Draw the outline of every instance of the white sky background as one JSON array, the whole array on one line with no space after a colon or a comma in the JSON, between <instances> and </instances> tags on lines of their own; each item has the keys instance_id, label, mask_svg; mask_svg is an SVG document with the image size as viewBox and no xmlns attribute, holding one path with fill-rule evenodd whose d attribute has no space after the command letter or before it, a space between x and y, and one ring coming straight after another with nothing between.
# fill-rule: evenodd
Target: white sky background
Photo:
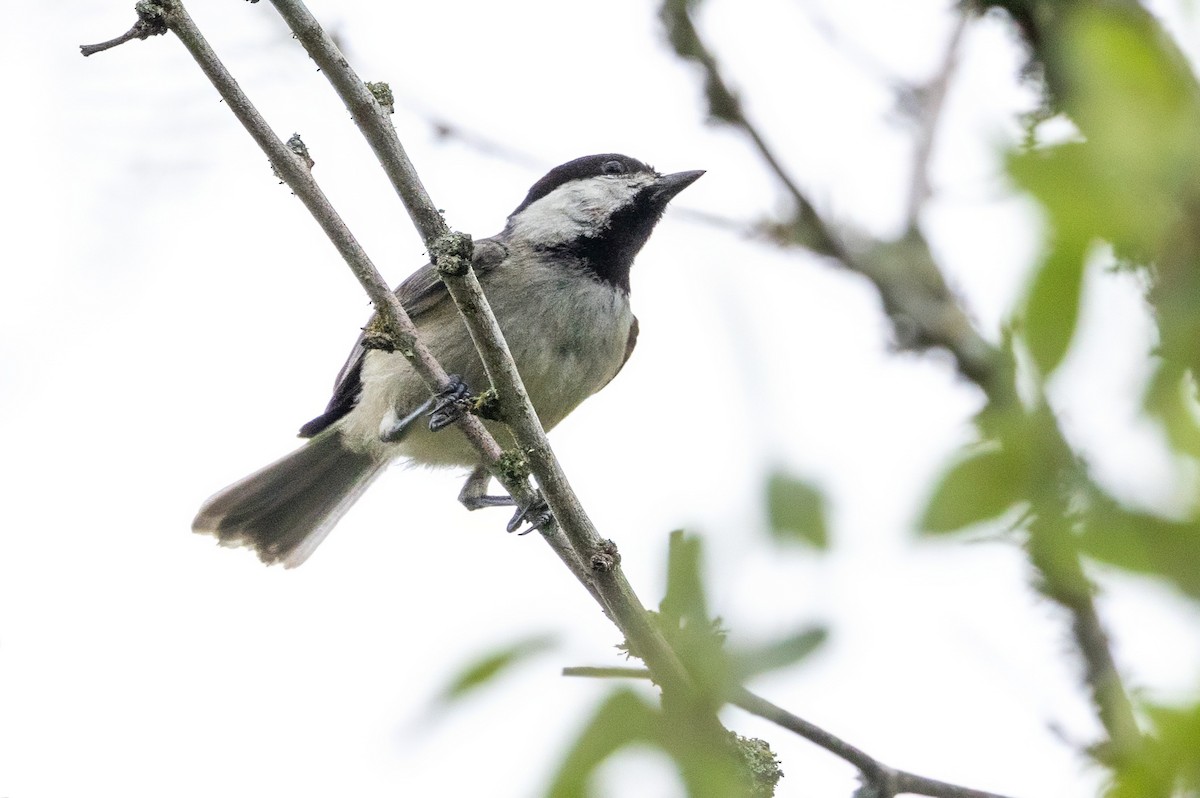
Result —
<instances>
[{"instance_id":1,"label":"white sky background","mask_svg":"<svg viewBox=\"0 0 1200 798\"><path fill-rule=\"evenodd\" d=\"M456 474L392 469L300 570L285 572L188 532L203 498L292 448L297 427L317 413L369 307L358 285L178 44L166 36L83 59L75 48L127 29L132 3L25 5L2 52L6 205L0 247L0 500L0 796L7 797L534 795L607 685L559 678L562 665L613 664L619 636L538 538L504 535L505 510L464 513ZM682 526L704 533L713 606L741 642L763 641L819 620L831 624L834 638L813 660L751 686L898 768L1023 797L1094 796L1099 779L1073 751L1097 732L1079 685L1062 613L1032 596L1021 556L1007 543L916 543L911 529L931 480L969 430L980 396L953 376L948 357L892 354L876 294L864 282L810 257L755 245L669 214L634 268L634 302L643 328L637 353L619 379L554 432L555 447L600 529L619 543L629 577L647 605L662 597L667 531ZM389 80L399 100L395 123L428 188L456 228L490 236L546 167L589 152L622 151L667 170L709 170L675 205L751 220L776 208L777 189L739 135L703 124L698 75L667 53L648 3L367 3L313 2L364 78ZM766 135L822 208L879 236L897 233L903 217L911 150L888 93L868 67L813 31L808 2L711 0L703 26ZM991 19L971 25L932 167L937 196L922 221L945 269L986 335L995 338L1037 253L1037 215L1005 187L997 155L1034 99L1015 79L1020 56L1003 24ZM316 160L316 175L388 278L397 282L423 262L422 245L339 102L269 7L229 1L189 4L200 26L281 136L301 131ZM1094 273L1082 337L1057 387L1065 425L1121 495L1169 505L1191 484L1135 412L1151 330L1134 283ZM1110 578L1101 605L1131 686L1165 698L1196 687L1199 615L1157 584ZM939 64L951 23L947 1L828 3L821 12L857 48L897 77L922 80ZM765 546L761 479L778 462L826 488L833 506L834 550L824 557ZM856 783L850 766L734 709L727 725L770 741L784 762L779 796L848 796ZM496 646L538 632L556 635L560 645L446 715L430 718L431 699L459 667ZM654 759L633 755L608 772L604 795L678 795ZM537 157L538 167L518 165L433 136L422 109ZM1171 16L1194 53L1196 24Z\"/></svg>"}]
</instances>

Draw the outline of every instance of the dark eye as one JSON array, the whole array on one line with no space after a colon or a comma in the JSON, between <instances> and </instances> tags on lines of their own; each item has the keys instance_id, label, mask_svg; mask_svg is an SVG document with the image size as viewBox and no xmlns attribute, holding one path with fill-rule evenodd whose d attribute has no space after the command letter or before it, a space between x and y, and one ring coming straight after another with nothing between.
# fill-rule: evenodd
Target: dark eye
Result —
<instances>
[{"instance_id":1,"label":"dark eye","mask_svg":"<svg viewBox=\"0 0 1200 798\"><path fill-rule=\"evenodd\" d=\"M602 167L602 173L609 175L617 175L625 173L626 169L623 163L617 160L611 160L604 163Z\"/></svg>"}]
</instances>

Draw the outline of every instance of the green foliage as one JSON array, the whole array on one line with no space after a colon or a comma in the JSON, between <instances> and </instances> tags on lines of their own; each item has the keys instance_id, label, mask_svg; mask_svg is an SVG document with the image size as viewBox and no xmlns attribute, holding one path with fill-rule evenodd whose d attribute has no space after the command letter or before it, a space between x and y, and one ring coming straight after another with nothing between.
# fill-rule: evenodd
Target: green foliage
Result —
<instances>
[{"instance_id":1,"label":"green foliage","mask_svg":"<svg viewBox=\"0 0 1200 798\"><path fill-rule=\"evenodd\" d=\"M1106 793L1106 798L1148 798L1160 796L1178 796L1182 798L1194 798L1200 794L1200 703L1178 708L1147 706L1146 711L1155 733L1147 738L1141 751L1129 761L1118 767L1113 784Z\"/></svg>"},{"instance_id":2,"label":"green foliage","mask_svg":"<svg viewBox=\"0 0 1200 798\"><path fill-rule=\"evenodd\" d=\"M820 648L828 638L828 630L822 626L811 626L785 637L757 647L740 649L731 653L731 657L734 663L733 669L740 683L758 674L791 666L806 658Z\"/></svg>"},{"instance_id":3,"label":"green foliage","mask_svg":"<svg viewBox=\"0 0 1200 798\"><path fill-rule=\"evenodd\" d=\"M457 701L497 678L501 674L510 670L516 665L552 647L555 643L549 636L541 635L528 638L490 652L462 669L443 690L439 698L440 704L447 705Z\"/></svg>"},{"instance_id":4,"label":"green foliage","mask_svg":"<svg viewBox=\"0 0 1200 798\"><path fill-rule=\"evenodd\" d=\"M1024 304L1025 342L1040 372L1050 374L1063 359L1076 328L1085 259L1097 242L1108 242L1120 259L1144 270L1161 337L1159 355L1164 359L1146 395L1146 409L1161 421L1176 449L1193 454L1200 452L1200 431L1196 420L1194 386L1182 395L1178 390L1183 369L1200 367L1200 229L1195 222L1200 203L1200 86L1184 58L1152 17L1136 6L1065 3L1046 9L1049 22L1036 38L1060 107L1078 127L1082 140L1013 154L1009 162L1010 175L1044 207L1049 228L1047 254L1032 279Z\"/></svg>"},{"instance_id":5,"label":"green foliage","mask_svg":"<svg viewBox=\"0 0 1200 798\"><path fill-rule=\"evenodd\" d=\"M996 517L1023 500L1027 493L1026 487L1028 476L1020 459L997 443L986 443L977 446L947 470L937 485L920 521L920 529L927 533L941 534L959 531L973 525Z\"/></svg>"},{"instance_id":6,"label":"green foliage","mask_svg":"<svg viewBox=\"0 0 1200 798\"><path fill-rule=\"evenodd\" d=\"M688 724L686 717L674 716L652 705L629 688L619 688L603 702L567 754L548 791L550 798L583 798L592 794L590 784L597 769L611 756L627 746L642 744L661 750L673 759L690 798L746 798L771 795L752 786L752 774L741 748L727 736L704 734L705 724Z\"/></svg>"},{"instance_id":7,"label":"green foliage","mask_svg":"<svg viewBox=\"0 0 1200 798\"><path fill-rule=\"evenodd\" d=\"M694 694L666 701L661 709L650 704L633 691L622 688L610 694L572 746L548 793L555 798L589 795L589 784L596 769L611 755L629 745L646 745L664 752L675 762L690 796L736 796L740 798L769 798L782 773L767 743L727 733L712 721L717 711L744 680L762 672L795 665L816 650L828 636L824 628L812 626L757 647L731 650L719 618L710 617L702 575L702 547L700 539L676 530L669 538L667 588L658 610L650 617L679 657L695 684Z\"/></svg>"},{"instance_id":8,"label":"green foliage","mask_svg":"<svg viewBox=\"0 0 1200 798\"><path fill-rule=\"evenodd\" d=\"M781 543L799 543L809 545L819 550L827 550L829 542L826 518L827 513L825 498L818 489L806 482L780 471L775 471L767 478L766 495L770 529L774 538Z\"/></svg>"},{"instance_id":9,"label":"green foliage","mask_svg":"<svg viewBox=\"0 0 1200 798\"><path fill-rule=\"evenodd\" d=\"M694 536L685 536L682 531L671 532L669 541L667 589L655 619L656 624L696 682L699 701L715 709L721 705L736 677L733 666L725 649L725 634L719 618L708 617L706 592L701 577L701 540Z\"/></svg>"},{"instance_id":10,"label":"green foliage","mask_svg":"<svg viewBox=\"0 0 1200 798\"><path fill-rule=\"evenodd\" d=\"M1165 578L1185 594L1200 601L1200 526L1194 521L1177 521L1123 507L1105 497L1094 499L1081 526L1079 540L1083 551L1092 557L1128 571Z\"/></svg>"},{"instance_id":11,"label":"green foliage","mask_svg":"<svg viewBox=\"0 0 1200 798\"><path fill-rule=\"evenodd\" d=\"M1048 375L1061 363L1076 329L1085 262L1098 243L1108 243L1126 267L1142 271L1161 338L1145 396L1145 411L1160 423L1170 446L1181 455L1200 456L1200 408L1196 401L1195 369L1200 365L1200 226L1195 222L1200 204L1200 86L1186 61L1155 19L1136 5L1032 2L1038 27L1032 37L1060 112L1066 113L1079 130L1079 140L1016 153L1009 160L1010 174L1044 207L1048 228L1047 254L1035 272L1024 302L1023 339L1041 375ZM1035 510L1055 506L1066 527L1053 537L1059 547L1072 547L1124 570L1166 578L1186 595L1200 599L1200 515L1171 519L1123 507L1092 482L1081 465L1068 463L1060 450L1057 471L1039 462L1054 453L1032 427L1024 437L1031 447L1022 468L1005 458L1015 437L1009 432L984 436L1000 447L966 458L943 479L923 522L929 531L946 531L992 516L1019 500L1029 501ZM1061 500L1037 506L1036 494L1051 483ZM1062 525L1047 517L1031 534ZM1036 549L1051 563L1057 555L1050 546ZM1078 514L1066 520L1068 501Z\"/></svg>"},{"instance_id":12,"label":"green foliage","mask_svg":"<svg viewBox=\"0 0 1200 798\"><path fill-rule=\"evenodd\" d=\"M794 665L810 655L822 645L828 635L824 626L809 626L776 640L753 647L733 649L726 645L726 633L719 618L709 618L701 571L701 540L676 531L672 533L669 544L667 592L654 619L656 624L695 680L703 702L715 708L722 705L733 690L754 675Z\"/></svg>"},{"instance_id":13,"label":"green foliage","mask_svg":"<svg viewBox=\"0 0 1200 798\"><path fill-rule=\"evenodd\" d=\"M1146 392L1145 402L1147 412L1158 420L1162 427L1170 446L1178 452L1196 457L1200 456L1200 428L1197 404L1195 400L1196 384L1192 371L1173 361L1162 361L1152 376Z\"/></svg>"}]
</instances>

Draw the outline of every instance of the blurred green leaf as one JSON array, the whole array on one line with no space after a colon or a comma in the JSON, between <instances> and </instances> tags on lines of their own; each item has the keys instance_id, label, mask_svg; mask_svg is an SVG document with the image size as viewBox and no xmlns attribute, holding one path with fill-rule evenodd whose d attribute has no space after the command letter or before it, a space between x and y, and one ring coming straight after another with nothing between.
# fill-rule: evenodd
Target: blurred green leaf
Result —
<instances>
[{"instance_id":1,"label":"blurred green leaf","mask_svg":"<svg viewBox=\"0 0 1200 798\"><path fill-rule=\"evenodd\" d=\"M1090 556L1126 570L1165 578L1190 597L1200 600L1200 521L1177 521L1123 508L1111 502L1103 502L1089 511L1079 536L1081 549Z\"/></svg>"},{"instance_id":2,"label":"blurred green leaf","mask_svg":"<svg viewBox=\"0 0 1200 798\"><path fill-rule=\"evenodd\" d=\"M1082 279L1087 252L1098 239L1111 243L1118 259L1154 267L1155 286L1149 295L1157 310L1164 353L1181 363L1200 365L1200 313L1194 264L1200 256L1200 240L1194 220L1200 203L1200 89L1188 64L1152 16L1139 9L1115 4L1063 4L1050 48L1056 95L1084 139L1016 154L1009 159L1009 174L1047 210L1049 252L1035 274L1024 302L1025 338L1033 358L1043 375L1053 372L1067 351L1077 325Z\"/></svg>"},{"instance_id":3,"label":"blurred green leaf","mask_svg":"<svg viewBox=\"0 0 1200 798\"><path fill-rule=\"evenodd\" d=\"M1024 325L1025 339L1031 355L1041 375L1046 376L1055 370L1064 357L1074 336L1078 319L1085 262L1085 250L1076 242L1059 242L1051 251L1038 269L1026 301L1024 313Z\"/></svg>"},{"instance_id":4,"label":"blurred green leaf","mask_svg":"<svg viewBox=\"0 0 1200 798\"><path fill-rule=\"evenodd\" d=\"M442 704L450 704L479 688L514 666L552 647L555 643L552 637L543 635L525 639L487 654L465 667L443 690L439 699Z\"/></svg>"},{"instance_id":5,"label":"blurred green leaf","mask_svg":"<svg viewBox=\"0 0 1200 798\"><path fill-rule=\"evenodd\" d=\"M1147 412L1159 421L1171 447L1178 452L1200 457L1200 408L1195 399L1195 381L1191 373L1174 361L1162 361L1149 382L1144 402Z\"/></svg>"},{"instance_id":6,"label":"blurred green leaf","mask_svg":"<svg viewBox=\"0 0 1200 798\"><path fill-rule=\"evenodd\" d=\"M1018 460L997 445L989 443L982 445L952 466L942 477L919 523L920 529L925 533L937 534L954 532L998 516L1020 501L1027 481L1025 471Z\"/></svg>"},{"instance_id":7,"label":"blurred green leaf","mask_svg":"<svg viewBox=\"0 0 1200 798\"><path fill-rule=\"evenodd\" d=\"M828 629L822 626L814 626L774 642L759 647L739 650L734 656L735 668L739 679L743 680L758 674L790 666L809 656L821 646L828 639Z\"/></svg>"},{"instance_id":8,"label":"blurred green leaf","mask_svg":"<svg viewBox=\"0 0 1200 798\"><path fill-rule=\"evenodd\" d=\"M611 755L625 746L638 742L655 744L660 733L658 711L647 704L631 690L619 689L610 695L583 730L563 760L547 793L553 798L581 798L592 794L589 785L595 770Z\"/></svg>"},{"instance_id":9,"label":"blurred green leaf","mask_svg":"<svg viewBox=\"0 0 1200 798\"><path fill-rule=\"evenodd\" d=\"M1172 200L1182 188L1190 190L1198 166L1195 160L1200 122L1200 97L1192 70L1152 16L1109 6L1079 5L1064 32L1062 44L1071 115L1096 151L1097 165L1116 175L1133 201L1165 213L1156 220L1153 213L1141 213L1134 234L1148 233L1156 243L1163 228L1179 213ZM1140 188L1157 189L1151 193L1140 193Z\"/></svg>"},{"instance_id":10,"label":"blurred green leaf","mask_svg":"<svg viewBox=\"0 0 1200 798\"><path fill-rule=\"evenodd\" d=\"M748 777L729 738L704 733L705 724L690 724L669 716L648 703L631 690L623 688L615 691L602 704L571 747L561 764L548 791L550 798L584 798L593 794L591 783L595 772L604 761L624 747L636 744L645 744L662 750L674 760L690 798L745 798L749 792Z\"/></svg>"},{"instance_id":11,"label":"blurred green leaf","mask_svg":"<svg viewBox=\"0 0 1200 798\"><path fill-rule=\"evenodd\" d=\"M1153 734L1146 737L1142 747L1133 758L1118 765L1113 783L1106 794L1106 798L1144 798L1174 796L1192 798L1200 793L1200 703L1176 708L1154 706L1144 707L1154 729Z\"/></svg>"},{"instance_id":12,"label":"blurred green leaf","mask_svg":"<svg viewBox=\"0 0 1200 798\"><path fill-rule=\"evenodd\" d=\"M826 504L823 494L809 483L777 470L769 476L767 483L767 502L770 527L775 540L785 543L804 543L823 550L828 548L828 535L826 519Z\"/></svg>"},{"instance_id":13,"label":"blurred green leaf","mask_svg":"<svg viewBox=\"0 0 1200 798\"><path fill-rule=\"evenodd\" d=\"M665 622L679 627L697 623L707 625L707 603L700 573L702 544L698 537L685 535L682 530L674 530L669 537L667 590L660 604L660 613Z\"/></svg>"},{"instance_id":14,"label":"blurred green leaf","mask_svg":"<svg viewBox=\"0 0 1200 798\"><path fill-rule=\"evenodd\" d=\"M701 694L697 699L714 708L723 703L733 679L733 671L724 647L725 636L718 619L709 618L705 593L701 577L702 544L698 537L685 535L682 531L673 531L669 540L667 589L655 619L664 636L692 675Z\"/></svg>"}]
</instances>

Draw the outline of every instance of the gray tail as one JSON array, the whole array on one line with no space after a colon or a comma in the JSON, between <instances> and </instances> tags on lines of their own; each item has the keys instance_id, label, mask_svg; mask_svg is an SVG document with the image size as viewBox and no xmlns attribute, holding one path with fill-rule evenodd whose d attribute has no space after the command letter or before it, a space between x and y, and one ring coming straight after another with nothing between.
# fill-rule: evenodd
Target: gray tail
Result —
<instances>
[{"instance_id":1,"label":"gray tail","mask_svg":"<svg viewBox=\"0 0 1200 798\"><path fill-rule=\"evenodd\" d=\"M281 562L288 568L300 565L328 534L340 518L384 469L388 461L347 448L337 428L322 432L292 453L214 495L201 508L193 523L194 532L215 535L222 546L251 546L263 562L270 564Z\"/></svg>"}]
</instances>

